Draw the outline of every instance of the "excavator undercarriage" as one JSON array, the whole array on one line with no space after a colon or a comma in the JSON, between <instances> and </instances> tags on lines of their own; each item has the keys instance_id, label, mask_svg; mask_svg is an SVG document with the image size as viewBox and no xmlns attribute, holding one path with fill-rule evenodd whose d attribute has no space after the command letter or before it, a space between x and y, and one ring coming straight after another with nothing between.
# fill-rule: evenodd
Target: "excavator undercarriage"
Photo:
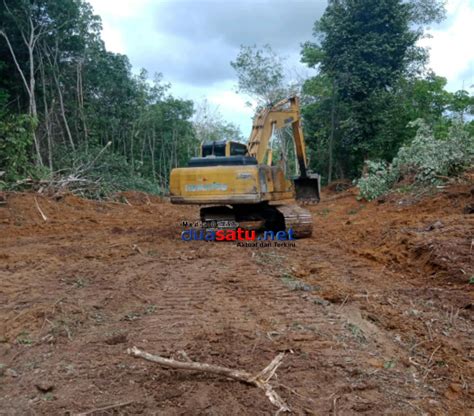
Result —
<instances>
[{"instance_id":1,"label":"excavator undercarriage","mask_svg":"<svg viewBox=\"0 0 474 416\"><path fill-rule=\"evenodd\" d=\"M208 223L215 223L230 224L222 228L234 228L237 226L243 229L261 231L265 230L282 231L292 229L294 234L298 238L303 238L311 236L313 224L310 212L294 203L290 205L271 205L265 202L260 204L250 205L220 206L201 207L200 213L201 221Z\"/></svg>"}]
</instances>

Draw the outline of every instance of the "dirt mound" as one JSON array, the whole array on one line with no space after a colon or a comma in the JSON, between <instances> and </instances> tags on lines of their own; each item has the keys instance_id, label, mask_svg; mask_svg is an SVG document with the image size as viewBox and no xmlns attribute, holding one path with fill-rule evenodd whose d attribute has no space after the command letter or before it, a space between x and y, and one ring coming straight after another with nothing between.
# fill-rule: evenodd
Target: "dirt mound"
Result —
<instances>
[{"instance_id":1,"label":"dirt mound","mask_svg":"<svg viewBox=\"0 0 474 416\"><path fill-rule=\"evenodd\" d=\"M325 187L325 191L328 193L337 193L345 191L352 187L353 187L353 183L349 180L337 180L332 182L327 186Z\"/></svg>"},{"instance_id":2,"label":"dirt mound","mask_svg":"<svg viewBox=\"0 0 474 416\"><path fill-rule=\"evenodd\" d=\"M332 239L336 239L353 252L397 270L401 270L419 279L421 274L424 278L437 277L456 280L465 284L474 273L472 258L474 231L474 217L465 209L474 202L473 185L465 184L434 191L436 194L394 194L374 202L357 201L355 188L339 194L325 192L327 197L323 204L313 209L314 213L319 216L324 225L324 230L329 232Z\"/></svg>"}]
</instances>

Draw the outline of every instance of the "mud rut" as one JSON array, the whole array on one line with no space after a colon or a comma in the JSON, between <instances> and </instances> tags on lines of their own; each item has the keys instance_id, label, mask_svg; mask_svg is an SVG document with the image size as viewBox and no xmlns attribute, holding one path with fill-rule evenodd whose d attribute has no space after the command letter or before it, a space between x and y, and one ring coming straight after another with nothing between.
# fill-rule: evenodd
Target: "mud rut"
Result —
<instances>
[{"instance_id":1,"label":"mud rut","mask_svg":"<svg viewBox=\"0 0 474 416\"><path fill-rule=\"evenodd\" d=\"M458 340L426 342L426 332L441 330L447 319L445 302L465 302L465 292L420 286L400 273L356 255L323 237L299 242L296 248L251 249L236 247L234 243L183 242L178 239L179 227L169 225L194 214L192 210L181 211L161 204L143 208L119 207L105 214L89 212L74 223L33 226L34 232L13 233L0 240L3 261L0 271L3 331L0 347L0 362L4 364L0 394L0 414L63 414L89 410L116 403L131 402L122 407L93 414L200 414L204 415L250 414L271 414L275 411L260 390L214 376L163 369L127 356L124 350L133 344L147 351L173 357L182 349L194 360L254 371L262 368L280 351L288 352L274 383L295 414L422 414L428 411L434 414L467 414L473 403L469 385L472 370L453 359L448 368L440 364L440 357L469 350L472 324L458 313L451 334ZM61 211L44 203L50 216ZM466 385L451 383L456 377L466 381Z\"/></svg>"}]
</instances>

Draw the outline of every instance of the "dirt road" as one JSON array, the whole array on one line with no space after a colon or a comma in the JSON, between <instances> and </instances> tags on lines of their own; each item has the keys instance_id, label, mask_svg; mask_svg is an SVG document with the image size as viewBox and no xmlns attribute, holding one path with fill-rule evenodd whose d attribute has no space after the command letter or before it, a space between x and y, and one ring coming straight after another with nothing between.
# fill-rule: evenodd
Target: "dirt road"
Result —
<instances>
[{"instance_id":1,"label":"dirt road","mask_svg":"<svg viewBox=\"0 0 474 416\"><path fill-rule=\"evenodd\" d=\"M232 243L186 242L180 241L181 221L195 219L196 209L177 207L142 194L126 194L121 203L85 201L71 196L55 200L37 196L38 206L47 218L44 222L32 194L10 194L0 212L0 415L102 414L217 415L270 415L276 411L260 389L210 375L165 369L127 355L126 349L134 345L149 352L177 358L181 349L193 360L258 372L281 351L287 351L273 384L295 414L470 414L474 411L473 284L474 217L469 213L473 195L469 185L456 185L432 195L417 196L405 194L370 203L356 201L354 191L326 192L323 203L313 207L315 233L311 239L299 240L294 247L244 248Z\"/></svg>"}]
</instances>

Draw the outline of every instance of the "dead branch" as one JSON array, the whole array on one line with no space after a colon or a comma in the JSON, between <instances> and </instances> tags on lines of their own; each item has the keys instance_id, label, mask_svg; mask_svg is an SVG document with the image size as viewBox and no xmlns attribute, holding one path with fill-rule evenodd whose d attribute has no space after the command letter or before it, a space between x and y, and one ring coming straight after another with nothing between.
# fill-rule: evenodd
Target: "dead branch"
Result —
<instances>
[{"instance_id":1,"label":"dead branch","mask_svg":"<svg viewBox=\"0 0 474 416\"><path fill-rule=\"evenodd\" d=\"M28 188L39 193L46 193L54 197L66 193L71 193L75 195L83 196L83 195L97 190L100 186L101 179L93 180L81 177L75 174L70 174L66 176L60 176L53 174L52 178L38 180L30 178L19 180L12 184L10 188Z\"/></svg>"},{"instance_id":2,"label":"dead branch","mask_svg":"<svg viewBox=\"0 0 474 416\"><path fill-rule=\"evenodd\" d=\"M132 250L137 251L139 254L144 255L146 254L143 251L138 245L134 244L132 246Z\"/></svg>"},{"instance_id":3,"label":"dead branch","mask_svg":"<svg viewBox=\"0 0 474 416\"><path fill-rule=\"evenodd\" d=\"M290 409L278 394L274 391L273 387L269 382L274 375L276 370L281 364L284 357L284 353L280 353L271 361L269 365L260 372L255 375L243 370L238 370L220 366L190 361L184 362L166 358L156 355L151 354L141 350L136 347L132 347L126 351L130 355L144 359L148 361L154 362L164 367L177 369L198 371L213 374L219 375L257 387L263 390L270 402L278 408L277 415L281 412L290 412Z\"/></svg>"},{"instance_id":4,"label":"dead branch","mask_svg":"<svg viewBox=\"0 0 474 416\"><path fill-rule=\"evenodd\" d=\"M423 376L423 380L425 380L431 370L431 365L433 358L435 354L441 346L442 345L438 345L433 351L428 361L426 368L426 370Z\"/></svg>"},{"instance_id":5,"label":"dead branch","mask_svg":"<svg viewBox=\"0 0 474 416\"><path fill-rule=\"evenodd\" d=\"M34 198L36 206L41 216L44 221L47 221L48 219L41 209L37 200L36 197Z\"/></svg>"},{"instance_id":6,"label":"dead branch","mask_svg":"<svg viewBox=\"0 0 474 416\"><path fill-rule=\"evenodd\" d=\"M87 171L92 168L92 167L99 158L100 158L104 151L112 145L112 141L109 141L99 152L95 158L79 171L76 173L81 174Z\"/></svg>"}]
</instances>

